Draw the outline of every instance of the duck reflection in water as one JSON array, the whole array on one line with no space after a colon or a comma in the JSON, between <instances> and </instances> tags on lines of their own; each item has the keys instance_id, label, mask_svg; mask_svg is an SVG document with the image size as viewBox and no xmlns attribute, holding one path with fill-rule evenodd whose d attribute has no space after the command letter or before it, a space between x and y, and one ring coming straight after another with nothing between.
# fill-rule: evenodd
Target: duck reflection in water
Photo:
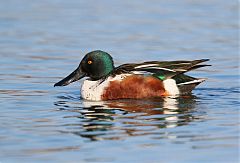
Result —
<instances>
[{"instance_id":1,"label":"duck reflection in water","mask_svg":"<svg viewBox=\"0 0 240 163\"><path fill-rule=\"evenodd\" d=\"M200 118L195 116L198 114L193 114L195 112L196 98L190 94L190 96L178 97L176 98L172 97L168 97L144 100L127 100L105 101L98 102L88 101L82 101L82 107L79 108L79 102L77 105L75 100L76 108L69 99L56 102L55 105L63 110L66 110L72 112L77 112L81 114L81 116L78 115L70 118L74 118L74 121L71 121L72 125L70 124L65 126L72 126L76 125L76 117L78 120L78 128L73 130L72 128L70 133L87 138L93 141L98 140L106 140L123 139L129 136L134 136L163 134L162 128L171 128L179 126L186 125L190 122ZM68 128L63 131L69 133ZM79 119L81 120L79 123Z\"/></svg>"}]
</instances>

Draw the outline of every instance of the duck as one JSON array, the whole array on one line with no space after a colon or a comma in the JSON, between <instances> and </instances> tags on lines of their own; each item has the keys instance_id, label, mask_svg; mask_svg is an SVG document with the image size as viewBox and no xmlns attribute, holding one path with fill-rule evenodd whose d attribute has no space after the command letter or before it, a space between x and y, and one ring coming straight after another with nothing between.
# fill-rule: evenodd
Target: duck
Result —
<instances>
[{"instance_id":1,"label":"duck","mask_svg":"<svg viewBox=\"0 0 240 163\"><path fill-rule=\"evenodd\" d=\"M170 96L178 96L190 94L195 87L207 79L205 78L197 78L184 74L187 72L203 67L212 65L205 64L201 64L210 60L208 59L188 60L166 61L147 61L140 63L128 63L115 67L112 56L107 52L99 50L95 50L88 53L84 56L79 65L71 74L54 84L54 87L59 86L66 86L83 78L85 78L82 83L81 90L81 97L86 100L95 101L101 101L123 99L139 99L156 98Z\"/></svg>"}]
</instances>

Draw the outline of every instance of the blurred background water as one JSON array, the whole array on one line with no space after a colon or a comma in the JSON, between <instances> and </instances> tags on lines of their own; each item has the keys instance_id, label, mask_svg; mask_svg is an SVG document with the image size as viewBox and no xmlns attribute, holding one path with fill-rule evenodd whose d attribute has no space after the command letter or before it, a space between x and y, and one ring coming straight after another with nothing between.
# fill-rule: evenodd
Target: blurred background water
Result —
<instances>
[{"instance_id":1,"label":"blurred background water","mask_svg":"<svg viewBox=\"0 0 240 163\"><path fill-rule=\"evenodd\" d=\"M94 1L73 0L69 1L59 0L43 0L39 1L25 0L2 0L0 7L0 149L0 163L18 162L141 162L239 162L239 49L238 0L203 0L199 1L193 0L177 1L150 0L112 1L108 0ZM191 73L193 76L210 78L194 91L192 96L187 98L168 98L149 100L122 100L102 102L93 102L85 101L80 98L79 82L63 88L54 88L53 84L76 68L84 54L95 49L100 49L112 54L116 65L131 62L137 62L149 60L173 60L210 58L212 66Z\"/></svg>"}]
</instances>

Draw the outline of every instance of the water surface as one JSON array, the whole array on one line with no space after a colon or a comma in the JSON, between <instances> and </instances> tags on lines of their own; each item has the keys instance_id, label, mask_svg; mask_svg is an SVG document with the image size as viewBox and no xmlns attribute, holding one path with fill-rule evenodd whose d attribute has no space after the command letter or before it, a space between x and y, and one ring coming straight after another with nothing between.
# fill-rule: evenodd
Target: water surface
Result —
<instances>
[{"instance_id":1,"label":"water surface","mask_svg":"<svg viewBox=\"0 0 240 163\"><path fill-rule=\"evenodd\" d=\"M239 162L239 53L238 42L238 1L211 0L194 1L190 0L182 1L136 1L76 1L50 1L13 0L1 2L0 11L0 113L0 163L18 162L142 162ZM101 102L93 102L82 100L80 96L80 82L61 88L54 88L53 84L76 68L84 54L94 49L99 49L109 52L113 56L116 65L131 62L139 62L149 60L173 60L209 58L213 66L189 73L197 77L208 77L207 81L194 90L191 96L176 98L169 98L142 100L120 100Z\"/></svg>"}]
</instances>

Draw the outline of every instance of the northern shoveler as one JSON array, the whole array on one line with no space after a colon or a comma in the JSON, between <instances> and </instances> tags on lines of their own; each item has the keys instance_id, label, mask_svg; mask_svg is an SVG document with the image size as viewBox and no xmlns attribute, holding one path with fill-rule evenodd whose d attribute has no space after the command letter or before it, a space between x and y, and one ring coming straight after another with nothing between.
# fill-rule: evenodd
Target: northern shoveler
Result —
<instances>
[{"instance_id":1,"label":"northern shoveler","mask_svg":"<svg viewBox=\"0 0 240 163\"><path fill-rule=\"evenodd\" d=\"M65 86L84 77L90 77L83 81L81 92L82 98L89 100L95 101L119 99L132 98L136 99L147 98L151 98L163 96L172 96L189 93L199 84L205 80L204 78L195 78L184 74L184 73L201 67L210 66L205 64L199 64L210 60L208 59L204 59L189 61L151 61L140 63L136 63L124 64L114 68L114 63L112 57L108 53L98 50L87 53L80 63L77 69L68 76L57 83L53 86Z\"/></svg>"}]
</instances>

